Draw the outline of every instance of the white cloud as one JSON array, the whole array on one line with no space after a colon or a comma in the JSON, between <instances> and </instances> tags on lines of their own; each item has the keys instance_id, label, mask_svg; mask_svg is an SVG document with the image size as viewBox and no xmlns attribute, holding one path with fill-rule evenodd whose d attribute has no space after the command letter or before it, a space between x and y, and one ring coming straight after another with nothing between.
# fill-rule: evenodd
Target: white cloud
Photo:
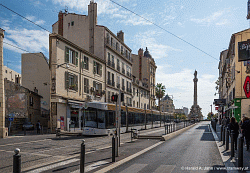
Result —
<instances>
[{"instance_id":1,"label":"white cloud","mask_svg":"<svg viewBox=\"0 0 250 173\"><path fill-rule=\"evenodd\" d=\"M215 12L211 15L204 18L199 19L197 18L191 18L190 20L198 24L207 25L215 24L216 25L224 25L228 24L228 20L226 18L225 20L225 15L227 10L221 10L223 11L219 11Z\"/></svg>"},{"instance_id":2,"label":"white cloud","mask_svg":"<svg viewBox=\"0 0 250 173\"><path fill-rule=\"evenodd\" d=\"M39 20L35 22L35 23L39 25L42 25L46 22L43 20Z\"/></svg>"},{"instance_id":3,"label":"white cloud","mask_svg":"<svg viewBox=\"0 0 250 173\"><path fill-rule=\"evenodd\" d=\"M22 28L23 29L19 29L7 30L6 31L4 42L6 42L13 45L21 48L30 52L44 52L44 51L48 52L49 48L49 33L45 31L41 30L30 30ZM4 47L8 49L12 50L19 53L24 53L21 50L14 48L11 46L5 44Z\"/></svg>"},{"instance_id":4,"label":"white cloud","mask_svg":"<svg viewBox=\"0 0 250 173\"><path fill-rule=\"evenodd\" d=\"M148 31L147 32L139 33L134 36L134 41L133 39L134 45L134 46L137 50L139 46L140 47L143 48L148 47L150 53L154 59L158 59L167 57L168 56L168 52L172 51L176 51L180 52L183 50L177 49L167 45L161 44L156 40L156 38L161 36L162 32Z\"/></svg>"},{"instance_id":5,"label":"white cloud","mask_svg":"<svg viewBox=\"0 0 250 173\"><path fill-rule=\"evenodd\" d=\"M34 16L28 15L30 16L26 16L27 19L32 21L35 20L36 17Z\"/></svg>"},{"instance_id":6,"label":"white cloud","mask_svg":"<svg viewBox=\"0 0 250 173\"><path fill-rule=\"evenodd\" d=\"M174 99L174 103L176 108L187 107L190 109L193 104L194 85L193 81L194 75L193 76L194 70L188 69L183 69L176 73L170 74L165 73L166 69L167 68L163 68L159 67L161 68L157 68L156 79L157 79L157 83L163 83L164 86L165 84L166 90L166 94L173 95ZM199 70L198 73L198 84L197 82L198 90L198 103L202 110L203 115L205 118L207 114L210 110L210 106L208 105L212 104L214 98L215 86L216 77L215 75L207 74L199 74Z\"/></svg>"},{"instance_id":7,"label":"white cloud","mask_svg":"<svg viewBox=\"0 0 250 173\"><path fill-rule=\"evenodd\" d=\"M46 22L43 20L36 20L36 17L34 16L28 15L30 16L26 16L27 19L33 22L38 25L42 25ZM24 19L22 20L26 21L28 20Z\"/></svg>"}]
</instances>

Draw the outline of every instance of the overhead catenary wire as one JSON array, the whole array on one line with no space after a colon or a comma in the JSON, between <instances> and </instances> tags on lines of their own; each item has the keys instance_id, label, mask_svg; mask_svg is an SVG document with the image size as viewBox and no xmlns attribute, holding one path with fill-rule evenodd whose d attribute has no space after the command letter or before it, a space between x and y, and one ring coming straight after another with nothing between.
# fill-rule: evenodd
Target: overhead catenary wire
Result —
<instances>
[{"instance_id":1,"label":"overhead catenary wire","mask_svg":"<svg viewBox=\"0 0 250 173\"><path fill-rule=\"evenodd\" d=\"M2 4L0 4L1 6L12 12L21 17L30 22L44 30L50 33L51 35L51 32L43 27L30 20L18 13L14 11Z\"/></svg>"},{"instance_id":2,"label":"overhead catenary wire","mask_svg":"<svg viewBox=\"0 0 250 173\"><path fill-rule=\"evenodd\" d=\"M157 24L138 14L131 10L123 6L112 0L109 0L113 3L121 7L134 14L145 20L150 23L161 29L165 31L171 35L177 38L193 47L207 55L212 58L218 61L220 60L217 59L211 55L207 53L201 49L189 42L181 38L169 31Z\"/></svg>"}]
</instances>

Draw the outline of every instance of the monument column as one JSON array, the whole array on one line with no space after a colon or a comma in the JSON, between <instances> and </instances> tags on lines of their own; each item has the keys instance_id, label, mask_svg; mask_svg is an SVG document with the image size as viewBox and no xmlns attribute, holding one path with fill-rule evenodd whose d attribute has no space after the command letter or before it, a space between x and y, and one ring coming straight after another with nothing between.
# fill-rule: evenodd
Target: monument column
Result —
<instances>
[{"instance_id":1,"label":"monument column","mask_svg":"<svg viewBox=\"0 0 250 173\"><path fill-rule=\"evenodd\" d=\"M197 84L198 80L197 75L197 71L195 70L193 82L194 82L194 101L193 105L196 106L197 104Z\"/></svg>"},{"instance_id":2,"label":"monument column","mask_svg":"<svg viewBox=\"0 0 250 173\"><path fill-rule=\"evenodd\" d=\"M6 137L5 124L5 98L4 85L3 68L3 42L4 34L4 30L0 28L0 138L2 138Z\"/></svg>"}]
</instances>

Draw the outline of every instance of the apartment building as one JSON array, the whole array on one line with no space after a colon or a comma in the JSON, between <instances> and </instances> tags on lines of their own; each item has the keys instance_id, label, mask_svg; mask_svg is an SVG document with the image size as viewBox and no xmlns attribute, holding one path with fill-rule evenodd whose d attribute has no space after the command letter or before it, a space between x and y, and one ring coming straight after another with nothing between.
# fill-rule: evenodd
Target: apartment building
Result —
<instances>
[{"instance_id":1,"label":"apartment building","mask_svg":"<svg viewBox=\"0 0 250 173\"><path fill-rule=\"evenodd\" d=\"M135 78L134 77L133 88L133 92L138 90L139 95L138 97L136 93L134 97L133 98L133 106L135 107L151 109L156 109L155 102L156 99L155 94L155 74L157 66L156 65L154 60L150 54L147 47L145 53L141 47L138 51L138 55L132 53L133 65L132 73ZM137 103L138 101L138 105L137 107Z\"/></svg>"},{"instance_id":2,"label":"apartment building","mask_svg":"<svg viewBox=\"0 0 250 173\"><path fill-rule=\"evenodd\" d=\"M85 107L87 102L105 102L105 61L82 48L65 38L60 35L56 34L50 34L49 45L50 54L49 65L51 74L50 75L51 79L50 83L51 103L51 116L50 118L52 130L56 128L60 128L64 130L70 130L70 127L80 129L83 125L81 124L84 112Z\"/></svg>"},{"instance_id":3,"label":"apartment building","mask_svg":"<svg viewBox=\"0 0 250 173\"><path fill-rule=\"evenodd\" d=\"M21 79L22 74L21 76L21 74L11 69L6 66L3 66L3 75L4 79L6 79L10 81L14 82L18 84L22 84Z\"/></svg>"},{"instance_id":4,"label":"apartment building","mask_svg":"<svg viewBox=\"0 0 250 173\"><path fill-rule=\"evenodd\" d=\"M21 64L22 78L22 85L32 91L34 91L35 90L38 94L42 96L41 101L41 112L42 116L48 118L50 114L49 115L50 109L50 72L48 59L44 54L40 52L41 53L26 53L22 54Z\"/></svg>"},{"instance_id":5,"label":"apartment building","mask_svg":"<svg viewBox=\"0 0 250 173\"><path fill-rule=\"evenodd\" d=\"M88 7L88 15L83 15L71 13L66 13L60 12L58 16L58 20L52 27L53 33L57 33L76 45L88 51L101 59L105 62L105 80L107 84L104 89L106 90L105 95L105 102L111 102L111 95L118 93L120 89L124 94L124 100L123 105L132 106L132 67L131 50L124 42L124 34L121 30L116 35L105 26L97 25L97 4L91 1Z\"/></svg>"},{"instance_id":6,"label":"apartment building","mask_svg":"<svg viewBox=\"0 0 250 173\"><path fill-rule=\"evenodd\" d=\"M247 61L238 61L239 57L238 50L239 52L238 43L241 42L246 41L250 39L250 28L242 31L232 34L230 41L229 46L227 50L221 52L220 57L219 68L218 66L219 72L219 95L220 99L226 99L226 106L225 104L222 111L223 115L231 117L234 116L238 122L244 116L250 117L249 109L250 101L249 99L247 99L243 88L245 81L246 77L250 75L250 63Z\"/></svg>"},{"instance_id":7,"label":"apartment building","mask_svg":"<svg viewBox=\"0 0 250 173\"><path fill-rule=\"evenodd\" d=\"M168 94L163 98L161 100L161 107L162 105L161 110L163 112L174 113L175 109L175 107L173 103L173 98L171 98Z\"/></svg>"}]
</instances>

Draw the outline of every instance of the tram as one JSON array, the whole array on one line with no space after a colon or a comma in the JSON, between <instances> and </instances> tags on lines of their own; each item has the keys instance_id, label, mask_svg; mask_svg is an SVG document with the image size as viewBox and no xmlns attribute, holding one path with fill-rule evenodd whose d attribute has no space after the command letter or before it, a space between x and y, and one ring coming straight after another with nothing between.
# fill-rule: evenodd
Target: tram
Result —
<instances>
[{"instance_id":1,"label":"tram","mask_svg":"<svg viewBox=\"0 0 250 173\"><path fill-rule=\"evenodd\" d=\"M89 102L83 111L83 135L105 135L114 134L116 129L116 108L115 104L104 103L96 102ZM172 119L173 119L173 115L169 113L165 112L161 112L153 110L142 109L133 107L121 106L121 125L120 132L123 133L131 131L131 129L143 130L163 126L167 122Z\"/></svg>"}]
</instances>

